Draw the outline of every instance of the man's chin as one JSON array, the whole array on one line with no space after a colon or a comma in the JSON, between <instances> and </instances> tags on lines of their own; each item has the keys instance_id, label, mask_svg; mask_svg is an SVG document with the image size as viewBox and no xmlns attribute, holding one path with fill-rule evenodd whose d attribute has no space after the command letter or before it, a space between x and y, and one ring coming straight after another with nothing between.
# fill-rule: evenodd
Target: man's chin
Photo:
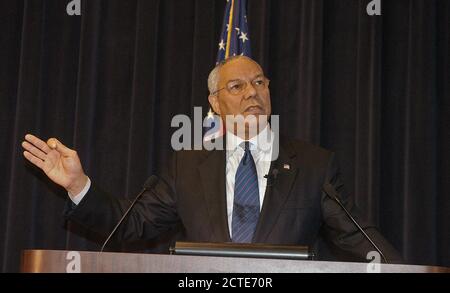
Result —
<instances>
[{"instance_id":1,"label":"man's chin","mask_svg":"<svg viewBox=\"0 0 450 293\"><path fill-rule=\"evenodd\" d=\"M254 113L256 112L248 113L244 113L244 120L246 121L246 125L255 126L259 125L260 124L266 125L269 118L269 116L265 113L261 111L262 112Z\"/></svg>"}]
</instances>

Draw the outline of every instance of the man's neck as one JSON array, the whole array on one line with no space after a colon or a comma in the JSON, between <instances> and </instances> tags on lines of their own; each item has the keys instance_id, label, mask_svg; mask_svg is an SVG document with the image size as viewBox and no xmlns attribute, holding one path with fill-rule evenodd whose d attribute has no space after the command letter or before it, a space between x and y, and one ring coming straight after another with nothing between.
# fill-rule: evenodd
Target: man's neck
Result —
<instances>
[{"instance_id":1,"label":"man's neck","mask_svg":"<svg viewBox=\"0 0 450 293\"><path fill-rule=\"evenodd\" d=\"M226 146L227 150L234 150L238 145L244 141L249 141L253 145L258 148L265 150L270 149L273 142L273 134L270 128L269 123L256 135L251 136L253 137L247 136L239 136L231 132L227 132L226 139Z\"/></svg>"},{"instance_id":2,"label":"man's neck","mask_svg":"<svg viewBox=\"0 0 450 293\"><path fill-rule=\"evenodd\" d=\"M264 123L266 124L256 127L255 126L256 131L251 131L248 126L247 128L246 126L245 131L238 131L237 127L234 127L233 132L232 132L235 136L240 138L245 141L248 141L257 136L261 133L265 131L269 125L268 123Z\"/></svg>"}]
</instances>

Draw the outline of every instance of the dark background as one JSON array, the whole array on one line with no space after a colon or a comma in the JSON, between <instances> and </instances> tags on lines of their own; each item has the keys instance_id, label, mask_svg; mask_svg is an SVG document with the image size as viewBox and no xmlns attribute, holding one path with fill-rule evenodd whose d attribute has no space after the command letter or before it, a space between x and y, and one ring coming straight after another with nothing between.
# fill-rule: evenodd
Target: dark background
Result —
<instances>
[{"instance_id":1,"label":"dark background","mask_svg":"<svg viewBox=\"0 0 450 293\"><path fill-rule=\"evenodd\" d=\"M32 248L55 249L98 249L99 245L67 230L62 214L66 193L49 182L42 173L24 161L20 144L25 134L30 132L46 139L53 136L78 151L86 172L98 185L120 197L134 197L147 177L164 167L170 153L171 119L176 113L193 114L193 106L203 106L207 112L207 76L215 61L225 1L200 0L82 1L82 16L67 16L65 7L70 1L56 0L0 1L0 262L2 271L19 271L21 250ZM450 266L450 159L449 111L450 97L449 24L450 0L398 0L382 1L382 16L368 16L365 9L370 0L249 0L248 13L250 36L254 58L261 63L270 79L274 114L279 114L282 132L323 146L337 152L348 190L354 194L358 205L402 254L408 263Z\"/></svg>"}]
</instances>

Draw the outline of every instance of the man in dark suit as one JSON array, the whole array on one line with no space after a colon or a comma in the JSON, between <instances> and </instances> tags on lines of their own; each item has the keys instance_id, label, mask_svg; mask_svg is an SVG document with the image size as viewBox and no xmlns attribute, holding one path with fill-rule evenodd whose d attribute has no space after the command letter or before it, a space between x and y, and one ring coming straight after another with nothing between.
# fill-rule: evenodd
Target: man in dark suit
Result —
<instances>
[{"instance_id":1,"label":"man in dark suit","mask_svg":"<svg viewBox=\"0 0 450 293\"><path fill-rule=\"evenodd\" d=\"M352 199L344 190L339 168L334 153L307 143L286 138L279 138L272 130L266 119L271 113L269 82L258 63L247 57L233 57L215 67L209 76L208 85L210 91L209 102L224 123L225 135L217 139L218 145L225 146L223 150L179 151L174 153L172 164L151 189L145 192L117 233L118 240L128 241L157 238L162 233L178 225L183 226L184 240L198 242L246 242L280 244L314 245L322 238L340 259L357 260L366 260L367 253L374 250L373 246L365 239L339 205L322 191L322 186L328 183L332 185L347 208L361 223L364 229L381 248L389 261L395 262L401 259L393 247L377 232L376 228L363 221L357 211ZM43 170L49 178L66 189L75 207L66 212L68 218L104 235L111 231L129 205L128 201L118 199L100 191L84 173L77 154L52 137L47 143L32 135L26 135L23 145L25 158ZM237 116L262 118L253 122L246 122L239 132L235 120L229 121L227 117ZM259 140L264 136L269 140ZM252 129L257 129L253 136Z\"/></svg>"}]
</instances>

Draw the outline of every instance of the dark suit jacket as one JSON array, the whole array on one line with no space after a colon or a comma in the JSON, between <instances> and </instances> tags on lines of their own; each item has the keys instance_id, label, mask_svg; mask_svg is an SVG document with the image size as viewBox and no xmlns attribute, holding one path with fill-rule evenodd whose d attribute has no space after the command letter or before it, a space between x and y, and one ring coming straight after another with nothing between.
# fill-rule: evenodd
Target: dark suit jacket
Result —
<instances>
[{"instance_id":1,"label":"dark suit jacket","mask_svg":"<svg viewBox=\"0 0 450 293\"><path fill-rule=\"evenodd\" d=\"M357 260L366 260L367 252L374 250L370 243L364 238L340 207L322 192L323 183L329 182L334 186L348 209L361 223L366 231L381 248L390 262L397 262L401 259L397 252L377 231L374 227L364 221L354 206L353 201L344 190L340 172L334 154L326 150L304 142L286 139L281 139L278 159L271 164L271 170L275 169L279 171L271 186L267 187L261 213L254 237L255 243L292 244L314 246L318 240L324 239L334 255L339 255L338 259ZM172 165L160 179L153 190L144 193L118 231L118 239L122 241L132 241L142 239L152 239L181 223L184 229L184 240L196 242L231 242L227 220L225 172L226 168L225 151L203 151L181 151L174 153ZM118 199L102 192L94 184L77 207L66 212L68 218L81 224L87 228L106 235L111 231L129 205L129 201ZM289 169L284 168L285 163L289 165Z\"/></svg>"}]
</instances>

